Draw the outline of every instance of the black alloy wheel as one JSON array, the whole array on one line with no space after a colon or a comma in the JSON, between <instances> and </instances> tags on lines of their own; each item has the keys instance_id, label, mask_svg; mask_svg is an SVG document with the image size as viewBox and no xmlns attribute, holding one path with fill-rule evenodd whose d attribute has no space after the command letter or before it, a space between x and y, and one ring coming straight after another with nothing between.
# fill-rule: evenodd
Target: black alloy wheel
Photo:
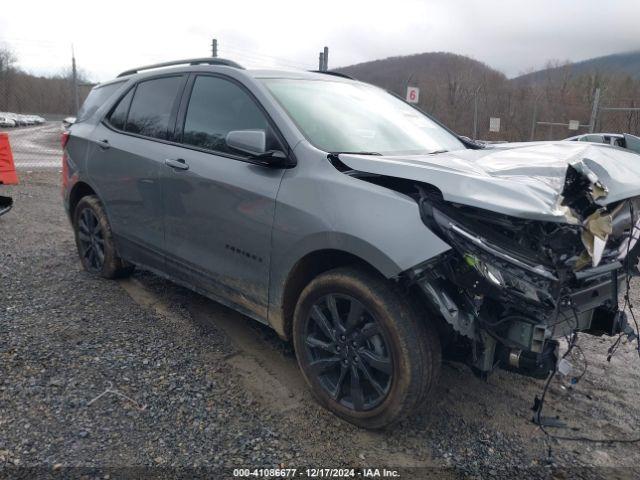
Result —
<instances>
[{"instance_id":1,"label":"black alloy wheel","mask_svg":"<svg viewBox=\"0 0 640 480\"><path fill-rule=\"evenodd\" d=\"M118 254L109 222L103 206L96 195L86 195L79 200L73 211L73 224L77 249L83 268L88 272L110 279L128 276L133 272L134 266L121 258Z\"/></svg>"},{"instance_id":2,"label":"black alloy wheel","mask_svg":"<svg viewBox=\"0 0 640 480\"><path fill-rule=\"evenodd\" d=\"M80 246L80 255L85 261L88 270L94 273L98 273L102 271L105 258L105 248L104 233L98 219L92 209L88 207L82 210L79 215L77 228L78 242Z\"/></svg>"},{"instance_id":3,"label":"black alloy wheel","mask_svg":"<svg viewBox=\"0 0 640 480\"><path fill-rule=\"evenodd\" d=\"M418 314L413 300L392 283L370 268L355 266L345 266L329 270L315 277L301 292L294 312L291 332L298 362L303 376L316 400L323 406L340 417L358 426L374 429L384 428L394 424L414 412L427 402L439 376L440 366L440 344L437 332L425 316Z\"/></svg>"},{"instance_id":4,"label":"black alloy wheel","mask_svg":"<svg viewBox=\"0 0 640 480\"><path fill-rule=\"evenodd\" d=\"M389 392L393 378L393 364L388 342L373 315L357 300L349 295L339 294L329 294L320 298L311 308L305 327L305 352L311 369L317 377L319 382L333 400L354 411L366 411L374 408L384 401Z\"/></svg>"}]
</instances>

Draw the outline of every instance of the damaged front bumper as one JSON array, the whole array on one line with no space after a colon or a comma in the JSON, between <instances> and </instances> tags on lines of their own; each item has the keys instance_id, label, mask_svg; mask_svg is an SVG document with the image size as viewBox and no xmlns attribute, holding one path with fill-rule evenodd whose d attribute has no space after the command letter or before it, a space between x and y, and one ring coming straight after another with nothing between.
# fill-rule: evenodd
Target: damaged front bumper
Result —
<instances>
[{"instance_id":1,"label":"damaged front bumper","mask_svg":"<svg viewBox=\"0 0 640 480\"><path fill-rule=\"evenodd\" d=\"M430 308L441 318L454 357L462 357L479 375L485 376L497 367L539 378L545 377L557 366L558 339L577 332L599 335L614 335L624 331L626 319L618 304L619 290L624 288L629 274L637 274L638 249L636 243L640 224L638 199L626 200L608 209L598 209L599 218L597 236L604 232L603 245L595 253L585 241L585 230L593 240L588 220L575 225L552 224L515 219L454 205L421 194L420 204L423 221L453 247L451 251L414 268L406 275L421 292Z\"/></svg>"},{"instance_id":2,"label":"damaged front bumper","mask_svg":"<svg viewBox=\"0 0 640 480\"><path fill-rule=\"evenodd\" d=\"M574 331L611 335L625 328L625 319L618 309L618 291L628 275L638 275L638 237L640 230L640 165L635 154L610 147L576 142L531 142L519 144L496 145L489 149L471 149L426 155L386 156L340 155L340 168L357 178L395 190L416 200L424 224L451 247L450 251L404 272L402 277L423 296L428 307L443 321L442 336L454 353L465 352L465 358L482 376L499 366L542 377L556 366L557 339Z\"/></svg>"}]
</instances>

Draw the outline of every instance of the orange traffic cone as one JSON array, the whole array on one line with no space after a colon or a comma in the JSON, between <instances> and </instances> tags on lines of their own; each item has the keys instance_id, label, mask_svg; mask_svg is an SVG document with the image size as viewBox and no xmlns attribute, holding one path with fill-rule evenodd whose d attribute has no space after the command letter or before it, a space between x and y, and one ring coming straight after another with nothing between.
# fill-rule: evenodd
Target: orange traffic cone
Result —
<instances>
[{"instance_id":1,"label":"orange traffic cone","mask_svg":"<svg viewBox=\"0 0 640 480\"><path fill-rule=\"evenodd\" d=\"M0 184L9 185L18 185L18 179L15 168L11 148L9 142L9 137L7 133L0 133Z\"/></svg>"}]
</instances>

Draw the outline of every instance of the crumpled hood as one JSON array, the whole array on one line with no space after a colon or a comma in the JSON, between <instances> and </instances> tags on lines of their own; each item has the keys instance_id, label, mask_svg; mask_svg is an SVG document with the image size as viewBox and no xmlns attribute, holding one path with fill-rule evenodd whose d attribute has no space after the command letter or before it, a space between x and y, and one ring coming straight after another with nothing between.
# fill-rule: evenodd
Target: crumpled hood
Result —
<instances>
[{"instance_id":1,"label":"crumpled hood","mask_svg":"<svg viewBox=\"0 0 640 480\"><path fill-rule=\"evenodd\" d=\"M617 201L640 195L640 155L605 145L574 142L537 142L503 144L480 150L465 150L429 155L399 156L370 156L342 154L339 159L351 169L363 172L418 181L433 185L441 191L445 200L522 218L562 222L570 221L568 209L561 204L567 173L571 166L584 173L604 187L606 193L594 201L603 206Z\"/></svg>"}]
</instances>

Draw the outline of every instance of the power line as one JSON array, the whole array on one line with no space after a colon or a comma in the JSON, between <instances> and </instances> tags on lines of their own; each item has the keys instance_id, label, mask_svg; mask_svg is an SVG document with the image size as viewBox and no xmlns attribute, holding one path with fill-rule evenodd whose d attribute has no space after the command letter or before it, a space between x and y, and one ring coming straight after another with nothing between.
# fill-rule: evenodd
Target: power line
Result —
<instances>
[{"instance_id":1,"label":"power line","mask_svg":"<svg viewBox=\"0 0 640 480\"><path fill-rule=\"evenodd\" d=\"M251 52L244 50L240 50L233 47L226 47L225 45L224 50L236 55L241 55L263 61L269 60L270 61L275 61L284 64L294 66L301 68L309 68L309 65L302 62L296 60L286 59L281 57L265 54L258 52Z\"/></svg>"},{"instance_id":2,"label":"power line","mask_svg":"<svg viewBox=\"0 0 640 480\"><path fill-rule=\"evenodd\" d=\"M248 56L263 58L272 60L276 60L284 64L293 65L303 68L307 69L313 66L309 63L303 62L298 60L288 59L283 57L272 55L257 51L248 49L244 47L237 46L233 44L229 44L225 41L223 44L224 49L241 54L250 55Z\"/></svg>"},{"instance_id":3,"label":"power line","mask_svg":"<svg viewBox=\"0 0 640 480\"><path fill-rule=\"evenodd\" d=\"M248 53L236 51L228 47L220 47L219 49L222 53L223 57L237 58L244 59L251 63L273 63L277 65L285 66L298 69L310 69L309 65L268 55L263 55L256 53Z\"/></svg>"}]
</instances>

